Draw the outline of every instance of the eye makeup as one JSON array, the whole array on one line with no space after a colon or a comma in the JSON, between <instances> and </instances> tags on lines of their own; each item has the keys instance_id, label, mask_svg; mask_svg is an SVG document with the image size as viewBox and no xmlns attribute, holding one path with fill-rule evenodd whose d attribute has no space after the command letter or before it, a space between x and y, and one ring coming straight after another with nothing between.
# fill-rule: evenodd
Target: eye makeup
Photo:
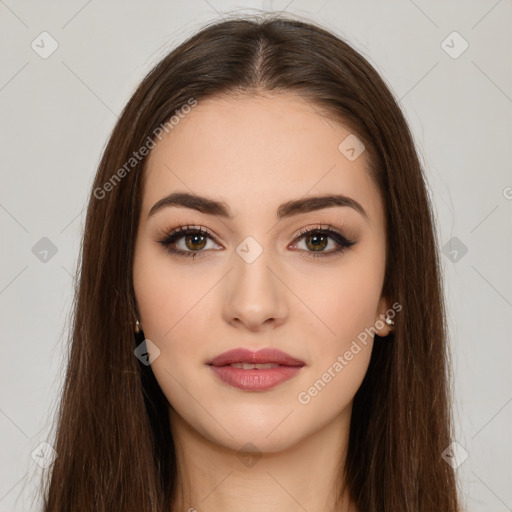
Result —
<instances>
[{"instance_id":1,"label":"eye makeup","mask_svg":"<svg viewBox=\"0 0 512 512\"><path fill-rule=\"evenodd\" d=\"M300 249L292 249L305 253L305 257L320 258L342 254L357 243L355 237L351 235L345 235L330 224L319 224L314 226L301 229L294 237L294 241L287 247L295 247L302 239L306 239L306 247L311 248L314 250ZM164 232L165 236L157 241L171 254L183 257L202 257L210 250L205 250L206 243L210 240L220 245L218 238L205 227L186 224ZM335 244L335 248L328 251L324 251L325 245L329 246L329 240ZM176 246L181 244L181 248ZM183 240L182 244L179 243Z\"/></svg>"}]
</instances>

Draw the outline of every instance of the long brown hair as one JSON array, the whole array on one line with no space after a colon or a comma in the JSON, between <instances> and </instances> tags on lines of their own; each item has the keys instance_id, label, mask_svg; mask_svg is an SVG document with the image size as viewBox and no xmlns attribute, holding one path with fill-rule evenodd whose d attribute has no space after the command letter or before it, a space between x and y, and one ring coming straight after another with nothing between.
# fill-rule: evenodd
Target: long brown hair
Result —
<instances>
[{"instance_id":1,"label":"long brown hair","mask_svg":"<svg viewBox=\"0 0 512 512\"><path fill-rule=\"evenodd\" d=\"M137 313L132 278L134 244L141 204L141 178L145 159L126 165L137 150L155 138L154 132L190 101L223 95L252 94L268 91L298 93L325 114L351 127L370 154L370 172L385 202L387 231L387 259L383 294L402 305L393 333L388 338L375 341L368 372L354 399L347 458L342 477L360 511L458 512L459 508L454 470L440 455L451 442L452 429L445 310L434 219L425 180L408 125L389 88L367 60L337 36L309 22L276 15L258 17L233 18L208 25L168 54L143 80L121 114L102 157L91 192L81 250L68 365L53 446L58 453L45 486L45 512L114 511L159 512L170 509L175 490L177 469L165 398L151 370L134 356L134 323Z\"/></svg>"}]
</instances>

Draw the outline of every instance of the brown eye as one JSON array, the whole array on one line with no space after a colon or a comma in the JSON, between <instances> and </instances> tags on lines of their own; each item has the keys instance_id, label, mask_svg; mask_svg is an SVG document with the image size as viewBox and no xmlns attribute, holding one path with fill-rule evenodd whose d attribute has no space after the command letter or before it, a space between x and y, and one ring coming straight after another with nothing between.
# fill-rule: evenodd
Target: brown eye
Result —
<instances>
[{"instance_id":1,"label":"brown eye","mask_svg":"<svg viewBox=\"0 0 512 512\"><path fill-rule=\"evenodd\" d=\"M320 251L326 248L328 244L328 237L324 235L320 234L312 234L314 235L309 235L305 237L307 247L313 251Z\"/></svg>"},{"instance_id":2,"label":"brown eye","mask_svg":"<svg viewBox=\"0 0 512 512\"><path fill-rule=\"evenodd\" d=\"M193 251L195 250L199 250L203 249L206 244L206 238L204 235L198 234L192 234L194 235L189 235L185 237L185 243L187 248Z\"/></svg>"}]
</instances>

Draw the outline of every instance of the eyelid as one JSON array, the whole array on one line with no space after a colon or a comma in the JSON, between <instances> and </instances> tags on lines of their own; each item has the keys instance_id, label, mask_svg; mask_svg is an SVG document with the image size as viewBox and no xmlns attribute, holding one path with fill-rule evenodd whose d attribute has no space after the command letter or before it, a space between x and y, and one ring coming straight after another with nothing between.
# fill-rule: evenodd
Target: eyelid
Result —
<instances>
[{"instance_id":1,"label":"eyelid","mask_svg":"<svg viewBox=\"0 0 512 512\"><path fill-rule=\"evenodd\" d=\"M342 235L339 230L330 224L326 224L316 223L316 224L307 226L300 229L293 237L294 240L299 237L301 237L312 232L321 231L331 231L337 234Z\"/></svg>"},{"instance_id":2,"label":"eyelid","mask_svg":"<svg viewBox=\"0 0 512 512\"><path fill-rule=\"evenodd\" d=\"M199 233L208 236L218 243L220 243L221 239L206 227L189 223L179 225L174 228L163 229L159 233L159 238L168 238L172 236L176 236L182 233L185 237L189 232Z\"/></svg>"},{"instance_id":3,"label":"eyelid","mask_svg":"<svg viewBox=\"0 0 512 512\"><path fill-rule=\"evenodd\" d=\"M199 234L211 239L218 245L223 245L218 236L217 236L206 227L186 223L188 224L180 225L171 229L164 229L158 240L169 252L174 252L180 254L193 253L198 254L204 252L208 252L203 250L199 251L192 251L172 250L169 245L176 243L175 241L185 237L191 234ZM175 240L170 241L171 237Z\"/></svg>"}]
</instances>

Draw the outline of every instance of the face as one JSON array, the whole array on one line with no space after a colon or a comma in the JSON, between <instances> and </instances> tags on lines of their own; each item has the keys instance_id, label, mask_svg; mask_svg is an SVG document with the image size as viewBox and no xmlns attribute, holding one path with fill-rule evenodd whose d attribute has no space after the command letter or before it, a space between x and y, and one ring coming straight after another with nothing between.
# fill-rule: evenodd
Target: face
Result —
<instances>
[{"instance_id":1,"label":"face","mask_svg":"<svg viewBox=\"0 0 512 512\"><path fill-rule=\"evenodd\" d=\"M352 133L347 128L320 115L314 105L292 94L201 100L151 151L144 170L142 208L135 248L133 277L140 322L147 338L159 349L151 367L171 407L171 423L181 423L212 442L237 450L250 441L261 451L283 451L339 419L350 417L352 400L368 368L373 342L373 326L382 337L389 333L382 319L390 304L381 295L385 270L386 239L383 201L368 174L366 151L356 158L358 147L343 141ZM278 349L303 365L289 367L266 356L260 359L281 367L248 369L208 365L218 355L239 347L254 353L261 349ZM191 194L211 201L205 204L198 201L162 200L175 193ZM344 196L346 200L304 202L313 197Z\"/></svg>"}]
</instances>

